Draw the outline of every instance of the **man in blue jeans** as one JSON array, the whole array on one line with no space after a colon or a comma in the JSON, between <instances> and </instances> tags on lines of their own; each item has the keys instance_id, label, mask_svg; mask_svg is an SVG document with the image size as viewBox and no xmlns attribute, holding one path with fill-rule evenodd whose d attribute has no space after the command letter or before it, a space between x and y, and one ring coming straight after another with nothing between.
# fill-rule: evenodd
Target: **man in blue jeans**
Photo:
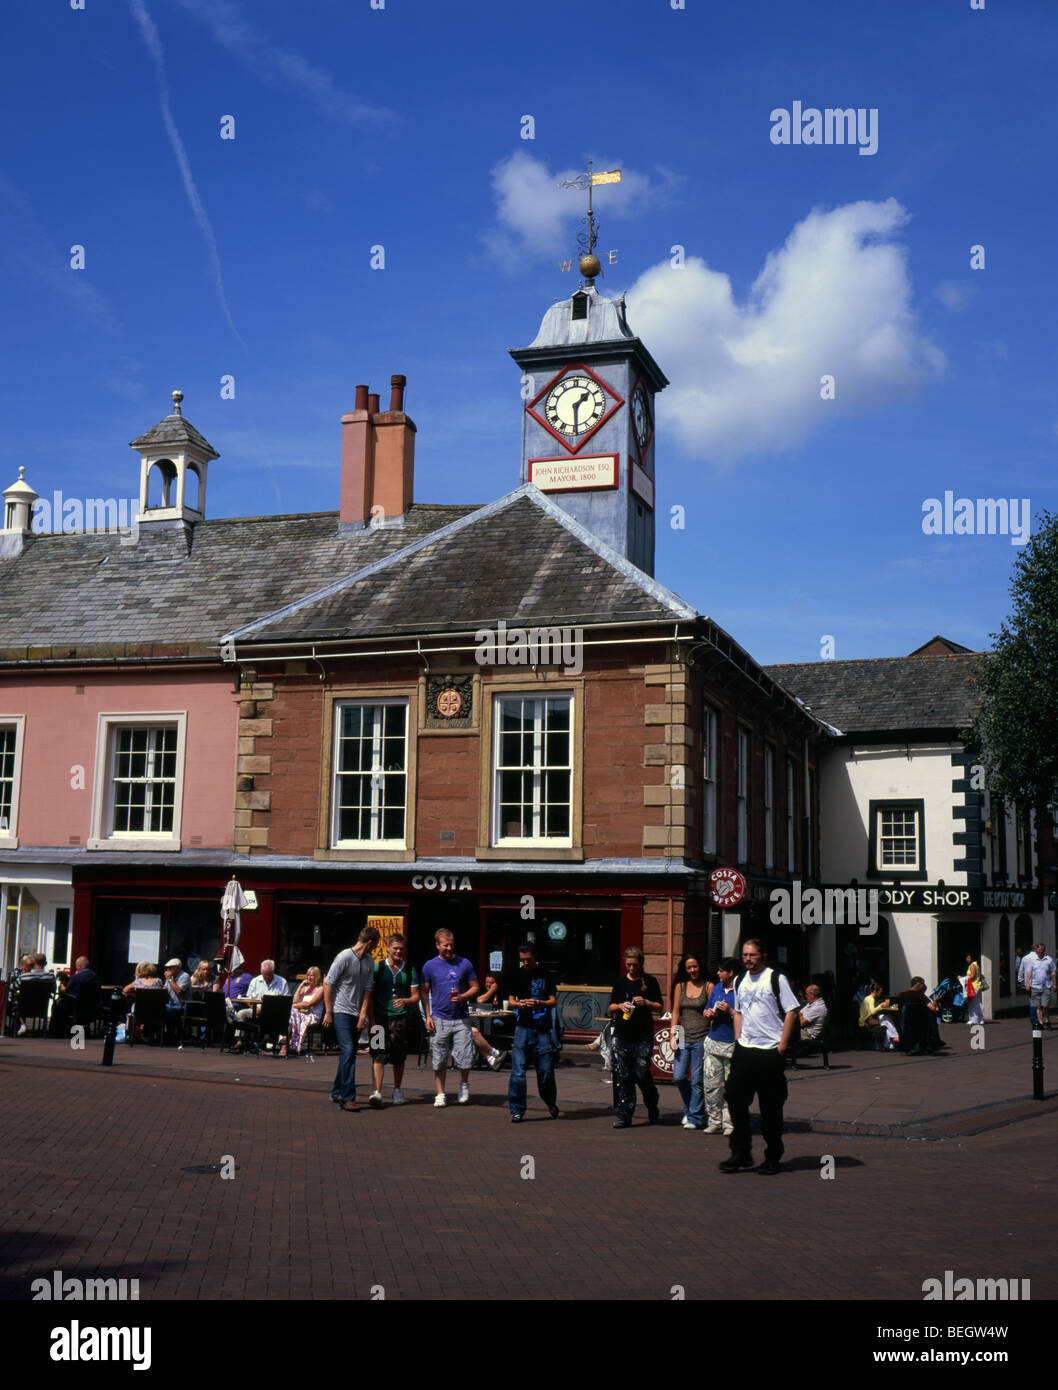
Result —
<instances>
[{"instance_id":1,"label":"man in blue jeans","mask_svg":"<svg viewBox=\"0 0 1058 1390\"><path fill-rule=\"evenodd\" d=\"M557 1089L554 1074L554 1048L552 1036L552 1013L556 1004L556 974L538 966L534 943L526 942L519 947L519 966L508 992L508 1006L517 1010L508 1096L511 1122L521 1122L527 1106L526 1071L530 1061L535 1065L538 1091L552 1118L558 1118Z\"/></svg>"},{"instance_id":2,"label":"man in blue jeans","mask_svg":"<svg viewBox=\"0 0 1058 1390\"><path fill-rule=\"evenodd\" d=\"M365 927L360 933L356 945L339 953L333 962L324 980L324 1028L333 1025L339 1044L339 1062L330 1097L343 1111L354 1113L360 1109L355 1102L355 1065L358 1039L365 1026L372 1024L371 1004L374 976L373 951L381 935L376 927Z\"/></svg>"}]
</instances>

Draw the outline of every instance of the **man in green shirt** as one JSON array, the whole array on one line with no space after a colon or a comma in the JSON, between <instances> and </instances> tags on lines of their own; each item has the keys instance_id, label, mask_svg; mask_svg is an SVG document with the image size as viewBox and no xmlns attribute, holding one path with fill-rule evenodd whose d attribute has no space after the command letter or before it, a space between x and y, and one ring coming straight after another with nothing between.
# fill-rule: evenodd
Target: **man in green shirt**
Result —
<instances>
[{"instance_id":1,"label":"man in green shirt","mask_svg":"<svg viewBox=\"0 0 1058 1390\"><path fill-rule=\"evenodd\" d=\"M393 1069L393 1105L405 1103L401 1087L407 1052L408 1009L417 1006L419 1001L419 973L405 962L406 942L403 935L396 933L387 938L387 958L375 965L373 994L375 1023L370 1034L370 1051L373 1067L375 1090L368 1098L370 1107L379 1108L383 1105L382 1088L385 1063L389 1062Z\"/></svg>"}]
</instances>

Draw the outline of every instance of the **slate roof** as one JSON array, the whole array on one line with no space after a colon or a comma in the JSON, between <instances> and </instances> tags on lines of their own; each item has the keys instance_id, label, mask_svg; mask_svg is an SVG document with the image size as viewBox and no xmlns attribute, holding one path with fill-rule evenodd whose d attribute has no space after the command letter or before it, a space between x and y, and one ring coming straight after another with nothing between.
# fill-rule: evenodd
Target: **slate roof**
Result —
<instances>
[{"instance_id":1,"label":"slate roof","mask_svg":"<svg viewBox=\"0 0 1058 1390\"><path fill-rule=\"evenodd\" d=\"M184 531L155 523L140 527L138 541L113 533L35 534L19 556L0 560L0 651L30 647L88 648L94 645L200 643L215 644L231 627L247 623L319 590L321 585L381 558L472 511L474 507L413 504L402 528L366 530L339 537L336 512L236 519L203 520L195 525L190 553Z\"/></svg>"},{"instance_id":2,"label":"slate roof","mask_svg":"<svg viewBox=\"0 0 1058 1390\"><path fill-rule=\"evenodd\" d=\"M180 414L172 413L142 435L130 442L130 447L135 448L154 445L191 444L204 452L209 459L217 459L219 455L202 435Z\"/></svg>"},{"instance_id":3,"label":"slate roof","mask_svg":"<svg viewBox=\"0 0 1058 1390\"><path fill-rule=\"evenodd\" d=\"M764 666L765 672L808 706L813 714L845 735L921 730L950 731L956 735L971 722L977 702L970 685L971 674L985 655L972 653Z\"/></svg>"},{"instance_id":4,"label":"slate roof","mask_svg":"<svg viewBox=\"0 0 1058 1390\"><path fill-rule=\"evenodd\" d=\"M400 554L368 566L322 591L318 596L232 634L238 642L329 641L395 633L465 632L493 626L502 618L509 627L538 627L667 621L697 618L697 611L597 539L529 483L403 550Z\"/></svg>"},{"instance_id":5,"label":"slate roof","mask_svg":"<svg viewBox=\"0 0 1058 1390\"><path fill-rule=\"evenodd\" d=\"M167 655L218 655L217 643L230 632L255 642L380 637L398 633L467 632L505 620L509 626L543 626L695 619L696 611L610 549L529 484L484 507L413 504L402 527L370 529L339 535L336 513L203 521L194 526L190 546L184 528L153 524L141 525L138 538L105 532L33 535L21 555L0 560L0 660Z\"/></svg>"}]
</instances>

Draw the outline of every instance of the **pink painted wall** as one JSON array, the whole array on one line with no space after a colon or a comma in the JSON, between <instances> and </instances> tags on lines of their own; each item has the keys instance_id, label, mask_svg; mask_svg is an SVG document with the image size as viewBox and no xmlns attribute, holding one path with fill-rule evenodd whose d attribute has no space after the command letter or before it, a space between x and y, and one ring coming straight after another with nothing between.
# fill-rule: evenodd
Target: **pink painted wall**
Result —
<instances>
[{"instance_id":1,"label":"pink painted wall","mask_svg":"<svg viewBox=\"0 0 1058 1390\"><path fill-rule=\"evenodd\" d=\"M168 671L155 673L85 673L0 680L0 718L26 715L17 833L21 846L69 847L71 836L83 847L92 833L91 820L99 714L187 713L186 746L180 836L183 848L232 848L237 738L238 701L229 672L197 671L181 675ZM84 790L72 787L78 766L84 769ZM75 694L77 684L84 684L84 694Z\"/></svg>"}]
</instances>

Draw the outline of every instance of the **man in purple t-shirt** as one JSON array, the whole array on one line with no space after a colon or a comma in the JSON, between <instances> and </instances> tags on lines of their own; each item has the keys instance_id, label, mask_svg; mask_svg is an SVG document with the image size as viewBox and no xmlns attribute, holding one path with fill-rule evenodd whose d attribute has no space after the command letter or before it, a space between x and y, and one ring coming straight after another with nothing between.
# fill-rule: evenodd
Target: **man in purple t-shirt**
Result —
<instances>
[{"instance_id":1,"label":"man in purple t-shirt","mask_svg":"<svg viewBox=\"0 0 1058 1390\"><path fill-rule=\"evenodd\" d=\"M424 965L421 974L421 992L426 1030L431 1035L431 1058L435 1073L435 1108L446 1106L445 1079L450 1051L461 1075L458 1104L469 1102L469 1071L473 1058L474 1046L467 1002L478 994L479 986L473 966L466 959L455 955L453 932L442 928L435 933L438 956Z\"/></svg>"}]
</instances>

